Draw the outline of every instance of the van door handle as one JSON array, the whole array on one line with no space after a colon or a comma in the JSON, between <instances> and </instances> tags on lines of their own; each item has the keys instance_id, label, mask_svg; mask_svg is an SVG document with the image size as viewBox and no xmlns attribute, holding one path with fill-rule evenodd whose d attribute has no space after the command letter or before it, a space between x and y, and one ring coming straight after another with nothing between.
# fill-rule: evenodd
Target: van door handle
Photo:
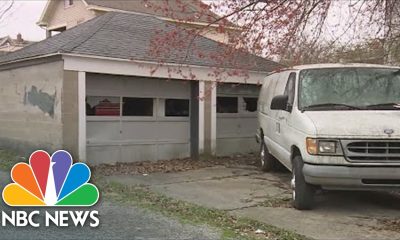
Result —
<instances>
[{"instance_id":1,"label":"van door handle","mask_svg":"<svg viewBox=\"0 0 400 240\"><path fill-rule=\"evenodd\" d=\"M280 117L277 119L282 120L286 119L284 118L286 117Z\"/></svg>"}]
</instances>

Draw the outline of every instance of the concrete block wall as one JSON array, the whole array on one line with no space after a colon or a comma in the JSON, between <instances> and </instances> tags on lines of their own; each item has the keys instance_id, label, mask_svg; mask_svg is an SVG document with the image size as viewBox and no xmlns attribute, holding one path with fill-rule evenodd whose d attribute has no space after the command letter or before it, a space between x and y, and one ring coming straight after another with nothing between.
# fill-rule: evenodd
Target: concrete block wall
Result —
<instances>
[{"instance_id":1,"label":"concrete block wall","mask_svg":"<svg viewBox=\"0 0 400 240\"><path fill-rule=\"evenodd\" d=\"M63 143L63 149L69 151L73 157L77 158L79 155L79 116L78 81L78 72L74 71L64 71L64 76L62 94L62 115L63 137L62 139ZM73 160L79 160L75 159Z\"/></svg>"},{"instance_id":2,"label":"concrete block wall","mask_svg":"<svg viewBox=\"0 0 400 240\"><path fill-rule=\"evenodd\" d=\"M42 149L50 151L56 150L62 148L63 144L62 136L63 128L62 123L61 106L63 74L63 61L55 61L57 62L44 63L13 68L0 71L0 148L11 148L28 155L32 150Z\"/></svg>"}]
</instances>

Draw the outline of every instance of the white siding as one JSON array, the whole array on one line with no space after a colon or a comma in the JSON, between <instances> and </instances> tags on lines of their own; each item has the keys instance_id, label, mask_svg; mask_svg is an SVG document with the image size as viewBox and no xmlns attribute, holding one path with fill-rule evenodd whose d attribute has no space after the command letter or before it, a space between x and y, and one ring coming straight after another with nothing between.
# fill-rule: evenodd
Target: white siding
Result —
<instances>
[{"instance_id":1,"label":"white siding","mask_svg":"<svg viewBox=\"0 0 400 240\"><path fill-rule=\"evenodd\" d=\"M68 29L73 27L79 24L89 20L95 17L95 13L87 9L83 1L79 0L75 0L73 5L65 8L63 0L58 0L53 9L49 9L51 13L48 18L48 30L57 27L64 26Z\"/></svg>"}]
</instances>

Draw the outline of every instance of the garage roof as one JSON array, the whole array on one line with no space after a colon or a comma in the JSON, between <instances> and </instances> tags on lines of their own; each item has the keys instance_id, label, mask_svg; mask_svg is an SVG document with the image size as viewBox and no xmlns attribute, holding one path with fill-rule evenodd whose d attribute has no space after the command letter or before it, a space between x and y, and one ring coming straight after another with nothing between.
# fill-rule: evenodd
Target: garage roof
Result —
<instances>
[{"instance_id":1,"label":"garage roof","mask_svg":"<svg viewBox=\"0 0 400 240\"><path fill-rule=\"evenodd\" d=\"M203 66L245 69L259 71L270 72L282 66L278 63L247 53L236 51L223 61L217 60L211 57L207 57L201 56L200 52L204 55L208 56L208 54L220 55L225 54L225 48L222 44L201 36L198 36L194 41L191 49L183 51L177 47L173 48L168 54L168 56L160 57L156 57L149 52L152 47L151 43L153 39L163 33L170 33L177 29L177 26L152 16L146 16L138 14L110 12L65 31L55 36L29 46L0 58L0 64L53 54L72 54L90 56L95 56L133 60Z\"/></svg>"}]
</instances>

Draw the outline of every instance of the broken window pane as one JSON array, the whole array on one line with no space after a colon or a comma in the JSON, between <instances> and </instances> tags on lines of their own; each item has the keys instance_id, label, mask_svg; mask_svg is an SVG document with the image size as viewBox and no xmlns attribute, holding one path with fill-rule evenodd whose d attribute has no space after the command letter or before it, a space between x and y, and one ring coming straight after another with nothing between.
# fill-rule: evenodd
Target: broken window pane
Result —
<instances>
[{"instance_id":1,"label":"broken window pane","mask_svg":"<svg viewBox=\"0 0 400 240\"><path fill-rule=\"evenodd\" d=\"M189 115L189 106L190 102L189 100L181 99L166 99L165 102L165 116L170 117L188 117Z\"/></svg>"},{"instance_id":2,"label":"broken window pane","mask_svg":"<svg viewBox=\"0 0 400 240\"><path fill-rule=\"evenodd\" d=\"M106 97L92 96L88 96L86 99L86 115L89 116L120 116L120 98L118 97Z\"/></svg>"},{"instance_id":3,"label":"broken window pane","mask_svg":"<svg viewBox=\"0 0 400 240\"><path fill-rule=\"evenodd\" d=\"M153 116L153 98L134 98L124 97L123 100L123 116Z\"/></svg>"},{"instance_id":4,"label":"broken window pane","mask_svg":"<svg viewBox=\"0 0 400 240\"><path fill-rule=\"evenodd\" d=\"M256 112L257 110L257 103L258 99L256 98L246 97L242 98L244 99L245 105L245 111L248 112Z\"/></svg>"},{"instance_id":5,"label":"broken window pane","mask_svg":"<svg viewBox=\"0 0 400 240\"><path fill-rule=\"evenodd\" d=\"M217 113L238 113L238 98L236 97L217 97Z\"/></svg>"}]
</instances>

